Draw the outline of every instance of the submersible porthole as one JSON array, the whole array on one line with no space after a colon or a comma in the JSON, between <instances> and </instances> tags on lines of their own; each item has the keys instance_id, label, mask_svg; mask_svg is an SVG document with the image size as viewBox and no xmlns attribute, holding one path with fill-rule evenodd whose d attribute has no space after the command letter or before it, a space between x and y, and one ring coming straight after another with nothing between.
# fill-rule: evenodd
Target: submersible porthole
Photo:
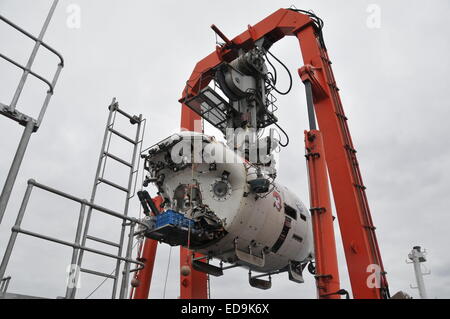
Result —
<instances>
[{"instance_id":1,"label":"submersible porthole","mask_svg":"<svg viewBox=\"0 0 450 319\"><path fill-rule=\"evenodd\" d=\"M212 191L214 199L222 201L227 199L231 194L231 186L229 182L221 179L217 179L212 185Z\"/></svg>"}]
</instances>

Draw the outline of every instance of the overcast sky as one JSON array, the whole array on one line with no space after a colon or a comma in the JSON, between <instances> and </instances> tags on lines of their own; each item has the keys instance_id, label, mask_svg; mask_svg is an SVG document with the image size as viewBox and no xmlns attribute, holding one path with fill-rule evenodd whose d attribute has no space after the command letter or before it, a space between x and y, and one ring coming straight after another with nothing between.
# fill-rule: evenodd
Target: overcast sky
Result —
<instances>
[{"instance_id":1,"label":"overcast sky","mask_svg":"<svg viewBox=\"0 0 450 319\"><path fill-rule=\"evenodd\" d=\"M404 262L413 246L420 245L429 251L427 267L432 273L424 279L430 298L450 298L449 216L450 164L449 132L449 28L450 1L445 0L423 1L316 1L295 1L296 8L311 9L325 21L324 34L359 160L392 294L402 290L418 298L418 291L409 287L415 285L413 267ZM4 219L0 227L0 252L2 256L29 177L82 198L89 198L107 115L107 106L113 97L117 97L121 106L130 113L142 115L148 119L144 144L148 146L177 131L179 126L180 106L177 101L195 64L215 48L215 36L209 26L214 23L230 38L245 30L248 24L255 24L278 8L291 6L291 1L227 1L61 0L44 40L63 54L66 62L41 129L33 135ZM70 261L70 249L20 235L7 272L12 276L10 291L53 298L65 294L65 270ZM309 205L305 163L303 155L303 130L308 127L303 83L295 76L292 94L278 99L280 123L290 135L291 145L281 153L278 181L294 191ZM314 278L307 273L303 285L291 283L285 274L274 276L272 290L262 291L249 287L245 269L232 269L221 278L211 278L211 298L315 298ZM79 206L38 191L33 194L23 227L72 240ZM37 36L51 4L51 0L0 0L0 13ZM169 269L165 298L175 298L179 295L178 248L172 248L169 268L169 247L159 245L150 297L163 298L167 268ZM22 131L16 123L0 116L0 186L4 182ZM0 23L0 52L25 64L34 44ZM44 99L46 88L31 77L17 106L21 111L35 115ZM21 74L4 61L0 61L0 103L9 104ZM276 44L272 51L288 65L294 75L302 63L299 47L292 37ZM58 60L41 49L33 69L50 79ZM116 241L118 225L104 219L97 219L92 233ZM118 193L104 189L99 192L98 203L120 211L123 200ZM115 267L110 260L88 256L84 266L108 273ZM84 298L97 286L102 278L82 275L79 297ZM342 287L350 290L341 242L338 236L338 249ZM126 171L111 165L106 172L117 183L126 184ZM107 297L111 287L107 282L92 297ZM81 11L79 29L69 17L78 7ZM131 151L117 140L115 152L124 156ZM132 216L139 216L139 205L134 198L129 209ZM380 11L379 25L370 18L375 9ZM288 85L286 76L280 85Z\"/></svg>"}]
</instances>

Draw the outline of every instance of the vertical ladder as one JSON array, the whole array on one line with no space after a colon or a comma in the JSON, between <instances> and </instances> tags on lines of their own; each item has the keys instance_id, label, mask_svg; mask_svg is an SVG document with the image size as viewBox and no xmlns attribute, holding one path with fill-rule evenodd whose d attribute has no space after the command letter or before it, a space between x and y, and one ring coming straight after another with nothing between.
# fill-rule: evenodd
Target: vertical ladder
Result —
<instances>
[{"instance_id":1,"label":"vertical ladder","mask_svg":"<svg viewBox=\"0 0 450 319\"><path fill-rule=\"evenodd\" d=\"M104 184L126 193L126 197L123 214L127 217L128 213L130 199L136 195L132 185L136 186L136 181L139 168L139 160L138 155L142 146L143 132L145 128L145 119L142 118L142 113L138 116L133 116L120 109L115 97L109 107L109 113L100 154L90 201L93 205L95 201L98 185ZM106 163L108 158L112 159L119 163L129 167L129 175L128 184L126 187L113 182L104 177ZM112 242L89 234L89 228L91 220L92 210L91 206L87 213L81 245L86 247L86 241L88 240L112 246L118 248L118 256L122 256L124 241L125 231L127 224L123 223L121 228L120 239L118 243ZM133 145L133 154L130 162L113 154L109 151L112 135L114 135ZM79 271L94 275L108 278L113 280L112 299L116 298L117 287L120 276L121 260L117 260L116 267L113 273L104 273L93 270L87 269L81 267ZM117 114L128 118L131 124L136 126L136 135L133 139L115 129L114 126ZM119 298L122 299L126 297L128 283L126 270L124 269L120 291ZM79 254L78 264L81 266L84 253L82 249Z\"/></svg>"}]
</instances>

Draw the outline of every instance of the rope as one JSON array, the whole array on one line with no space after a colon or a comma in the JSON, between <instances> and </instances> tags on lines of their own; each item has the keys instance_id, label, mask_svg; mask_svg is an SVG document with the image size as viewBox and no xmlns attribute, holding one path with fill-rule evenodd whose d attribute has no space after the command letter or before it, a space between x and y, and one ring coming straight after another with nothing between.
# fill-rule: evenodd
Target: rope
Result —
<instances>
[{"instance_id":1,"label":"rope","mask_svg":"<svg viewBox=\"0 0 450 319\"><path fill-rule=\"evenodd\" d=\"M86 297L83 299L87 299L89 298L110 278L106 277L90 294ZM109 274L109 275L113 275L116 269L116 267L114 267L114 268ZM133 250L139 242L138 240L133 246Z\"/></svg>"},{"instance_id":2,"label":"rope","mask_svg":"<svg viewBox=\"0 0 450 319\"><path fill-rule=\"evenodd\" d=\"M89 299L103 284L110 278L106 277L91 293L90 293L87 297L83 298L85 299ZM108 275L113 275L114 271L115 273L115 267L112 272Z\"/></svg>"},{"instance_id":3,"label":"rope","mask_svg":"<svg viewBox=\"0 0 450 319\"><path fill-rule=\"evenodd\" d=\"M167 283L170 266L171 258L172 246L170 246L169 255L168 263L167 267L165 280L164 287L163 295L163 299L165 299Z\"/></svg>"}]
</instances>

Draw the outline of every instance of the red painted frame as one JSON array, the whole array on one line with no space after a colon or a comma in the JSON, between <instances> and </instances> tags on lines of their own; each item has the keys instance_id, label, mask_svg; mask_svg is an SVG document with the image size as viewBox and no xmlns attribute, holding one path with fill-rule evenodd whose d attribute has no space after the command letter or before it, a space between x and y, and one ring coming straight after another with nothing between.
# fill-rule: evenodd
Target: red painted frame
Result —
<instances>
[{"instance_id":1,"label":"red painted frame","mask_svg":"<svg viewBox=\"0 0 450 319\"><path fill-rule=\"evenodd\" d=\"M202 119L183 103L185 99L194 96L209 84L212 79L214 68L225 62L229 62L237 57L239 49L249 50L255 46L255 42L264 37L270 38L274 43L286 36L294 36L298 38L303 59L304 65L299 71L300 77L311 82L313 94L314 106L321 136L323 136L323 149L327 167L334 197L341 234L354 298L384 298L388 297L387 282L375 232L355 151L332 70L327 51L319 42L314 23L308 15L287 9L280 9L254 26L248 26L247 30L222 46L217 46L215 51L196 64L179 101L182 105L181 128L194 131L194 121ZM191 266L190 276L181 276L181 298L207 298L207 275L194 271ZM316 257L334 260L336 252L332 247L326 248L315 245L320 252ZM369 272L372 265L379 265L379 278L377 286L368 284ZM189 264L191 252L181 247L180 256L180 265ZM317 190L319 198L329 197L325 184L317 180L320 185ZM325 242L334 242L334 233L330 232L320 234ZM328 264L328 272L337 274L337 264ZM330 292L340 284L333 283L327 288ZM329 228L329 217L323 225Z\"/></svg>"}]
</instances>

